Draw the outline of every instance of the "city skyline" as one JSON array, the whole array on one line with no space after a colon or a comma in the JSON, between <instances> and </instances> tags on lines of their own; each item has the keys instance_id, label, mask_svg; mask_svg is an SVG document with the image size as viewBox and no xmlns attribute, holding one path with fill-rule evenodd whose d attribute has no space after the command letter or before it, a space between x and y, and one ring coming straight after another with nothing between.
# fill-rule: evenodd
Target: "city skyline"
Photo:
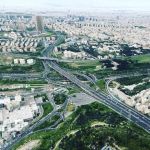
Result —
<instances>
[{"instance_id":1,"label":"city skyline","mask_svg":"<svg viewBox=\"0 0 150 150\"><path fill-rule=\"evenodd\" d=\"M60 150L82 149L120 150L123 148L127 150L150 150L150 46L150 2L147 0L140 1L128 0L121 2L118 0L79 0L58 0L54 1L50 0L1 0L0 7L0 150L25 150L30 149L39 150L62 149Z\"/></svg>"},{"instance_id":2,"label":"city skyline","mask_svg":"<svg viewBox=\"0 0 150 150\"><path fill-rule=\"evenodd\" d=\"M88 0L84 1L76 0L77 1L69 0L59 0L55 1L49 0L25 0L27 1L19 0L1 0L0 9L1 10L15 10L13 9L20 10L37 10L45 11L56 10L88 10L94 10L99 11L103 8L107 8L122 9L145 10L149 10L150 8L150 1L148 0L128 0L124 1L114 0L104 0L106 1L100 0Z\"/></svg>"}]
</instances>

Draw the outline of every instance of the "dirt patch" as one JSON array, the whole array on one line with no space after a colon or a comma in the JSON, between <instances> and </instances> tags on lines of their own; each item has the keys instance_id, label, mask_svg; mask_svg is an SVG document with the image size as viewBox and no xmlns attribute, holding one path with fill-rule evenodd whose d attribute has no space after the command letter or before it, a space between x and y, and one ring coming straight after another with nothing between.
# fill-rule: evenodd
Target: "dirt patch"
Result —
<instances>
[{"instance_id":1,"label":"dirt patch","mask_svg":"<svg viewBox=\"0 0 150 150\"><path fill-rule=\"evenodd\" d=\"M35 140L31 141L27 143L26 143L18 148L17 150L31 150L37 147L41 144L40 140Z\"/></svg>"}]
</instances>

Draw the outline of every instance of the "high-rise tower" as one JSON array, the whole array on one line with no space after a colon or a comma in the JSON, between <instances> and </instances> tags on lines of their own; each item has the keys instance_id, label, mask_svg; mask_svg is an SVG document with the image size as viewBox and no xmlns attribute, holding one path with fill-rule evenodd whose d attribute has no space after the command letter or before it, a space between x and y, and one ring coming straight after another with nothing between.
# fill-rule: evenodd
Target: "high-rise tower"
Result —
<instances>
[{"instance_id":1,"label":"high-rise tower","mask_svg":"<svg viewBox=\"0 0 150 150\"><path fill-rule=\"evenodd\" d=\"M43 17L41 16L36 16L36 26L38 33L42 33L44 30L44 26Z\"/></svg>"}]
</instances>

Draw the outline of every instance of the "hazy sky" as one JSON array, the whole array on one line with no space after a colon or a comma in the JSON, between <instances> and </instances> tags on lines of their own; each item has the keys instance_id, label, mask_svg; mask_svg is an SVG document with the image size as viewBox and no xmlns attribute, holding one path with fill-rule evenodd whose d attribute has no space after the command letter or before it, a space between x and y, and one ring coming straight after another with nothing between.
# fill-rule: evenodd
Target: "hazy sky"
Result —
<instances>
[{"instance_id":1,"label":"hazy sky","mask_svg":"<svg viewBox=\"0 0 150 150\"><path fill-rule=\"evenodd\" d=\"M119 8L119 9L124 8L132 8L136 9L137 8L150 10L150 0L0 0L0 9L27 9L44 10L44 9L48 10L57 9L57 10L62 9L84 9L82 10L91 9L96 9L104 7Z\"/></svg>"}]
</instances>

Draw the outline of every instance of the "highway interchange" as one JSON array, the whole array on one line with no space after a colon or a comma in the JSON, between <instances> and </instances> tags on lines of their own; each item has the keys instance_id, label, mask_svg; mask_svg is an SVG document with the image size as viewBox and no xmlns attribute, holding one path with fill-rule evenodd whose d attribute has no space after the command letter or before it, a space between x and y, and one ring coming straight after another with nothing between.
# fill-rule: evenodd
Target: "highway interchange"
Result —
<instances>
[{"instance_id":1,"label":"highway interchange","mask_svg":"<svg viewBox=\"0 0 150 150\"><path fill-rule=\"evenodd\" d=\"M51 67L53 69L61 75L66 78L73 83L79 87L99 102L107 106L115 111L122 116L133 122L144 129L146 131L149 133L150 133L150 118L149 118L132 108L123 103L117 99L112 95L104 93L105 92L97 91L95 90L88 85L79 80L76 76L65 70L60 67L56 62L58 60L52 59L49 57L49 53L54 49L55 45L56 44L48 46L44 51L43 49L42 56L37 59L41 59L43 63L45 70L43 73L43 78L44 78L48 81L47 75L50 71ZM54 107L54 110L46 116L24 131L17 137L12 141L5 147L2 149L7 150L11 150L11 149L13 146L14 145L27 136L33 133L33 130L40 125L50 118L54 115L58 113L56 110L56 107ZM15 78L20 77L20 78L29 76L30 75L18 74L13 74L12 78L13 77ZM37 78L40 76L36 74L31 74L31 79L33 78ZM1 74L1 76L6 77L10 77L10 75L8 74ZM108 80L107 85L109 85L109 81L111 80ZM113 77L115 78L111 78L111 79L115 79L118 77ZM64 107L68 104L66 102ZM50 129L52 128L47 128Z\"/></svg>"},{"instance_id":2,"label":"highway interchange","mask_svg":"<svg viewBox=\"0 0 150 150\"><path fill-rule=\"evenodd\" d=\"M96 99L100 102L109 107L115 111L129 120L134 122L135 123L139 126L141 127L149 133L150 133L150 118L147 117L142 114L134 109L128 106L120 101L117 100L111 95L104 94L103 92L98 92L96 91L92 88L86 84L81 82L77 77L70 73L65 70L64 70L54 61L50 59L49 58L46 54L43 60L49 64L49 66L66 78L78 86L82 89L87 93ZM54 49L50 49L53 47L51 47L45 51L49 52L47 51L51 51ZM112 78L114 79L119 78L120 76L117 76L117 77ZM135 76L139 76L141 74L135 74ZM126 77L128 75L123 75L125 76L123 76L120 77ZM47 56L47 60L46 58Z\"/></svg>"},{"instance_id":3,"label":"highway interchange","mask_svg":"<svg viewBox=\"0 0 150 150\"><path fill-rule=\"evenodd\" d=\"M145 130L150 133L150 118L149 118L145 116L133 109L126 105L120 101L116 101L116 99L114 99L114 97L108 95L100 92L95 91L95 90L86 84L81 82L77 77L72 74L68 72L67 72L61 68L54 62L49 61L51 62L49 62L50 67L51 67L56 71L69 80L73 83L80 87L81 88L87 93L96 99L100 102L109 107L121 115L137 124L137 125L141 127Z\"/></svg>"}]
</instances>

